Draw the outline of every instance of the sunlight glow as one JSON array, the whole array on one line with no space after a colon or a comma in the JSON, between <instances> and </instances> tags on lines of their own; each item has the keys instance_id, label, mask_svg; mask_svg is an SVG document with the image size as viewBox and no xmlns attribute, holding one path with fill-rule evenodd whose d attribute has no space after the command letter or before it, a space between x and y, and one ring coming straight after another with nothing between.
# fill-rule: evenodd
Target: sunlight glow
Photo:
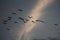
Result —
<instances>
[{"instance_id":1,"label":"sunlight glow","mask_svg":"<svg viewBox=\"0 0 60 40\"><path fill-rule=\"evenodd\" d=\"M35 27L36 23L30 22L33 20L34 21L40 17L41 17L42 13L41 15L42 9L43 11L45 7L46 8L48 4L52 3L52 0L38 0L38 2L37 3L31 11L29 15L30 16L34 17L32 19L28 19L31 21L28 21L25 25L25 26L19 35L19 39L17 40L21 40L23 33L24 35L24 40L28 40L27 37L28 33Z\"/></svg>"}]
</instances>

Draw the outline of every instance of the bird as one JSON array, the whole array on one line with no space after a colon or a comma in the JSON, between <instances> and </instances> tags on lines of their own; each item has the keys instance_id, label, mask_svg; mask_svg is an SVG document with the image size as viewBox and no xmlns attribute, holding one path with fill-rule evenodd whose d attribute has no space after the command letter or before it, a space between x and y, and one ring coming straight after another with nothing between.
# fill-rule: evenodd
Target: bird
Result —
<instances>
[{"instance_id":1,"label":"bird","mask_svg":"<svg viewBox=\"0 0 60 40\"><path fill-rule=\"evenodd\" d=\"M7 28L5 29L9 30L11 29Z\"/></svg>"},{"instance_id":2,"label":"bird","mask_svg":"<svg viewBox=\"0 0 60 40\"><path fill-rule=\"evenodd\" d=\"M40 22L44 23L45 22L41 20L37 20L35 21Z\"/></svg>"},{"instance_id":3,"label":"bird","mask_svg":"<svg viewBox=\"0 0 60 40\"><path fill-rule=\"evenodd\" d=\"M12 14L17 14L13 12Z\"/></svg>"},{"instance_id":4,"label":"bird","mask_svg":"<svg viewBox=\"0 0 60 40\"><path fill-rule=\"evenodd\" d=\"M29 21L27 18L26 21Z\"/></svg>"},{"instance_id":5,"label":"bird","mask_svg":"<svg viewBox=\"0 0 60 40\"><path fill-rule=\"evenodd\" d=\"M27 22L30 20L26 19L24 20Z\"/></svg>"},{"instance_id":6,"label":"bird","mask_svg":"<svg viewBox=\"0 0 60 40\"><path fill-rule=\"evenodd\" d=\"M12 20L10 18L7 20Z\"/></svg>"},{"instance_id":7,"label":"bird","mask_svg":"<svg viewBox=\"0 0 60 40\"><path fill-rule=\"evenodd\" d=\"M12 17L8 17L8 20L11 20Z\"/></svg>"},{"instance_id":8,"label":"bird","mask_svg":"<svg viewBox=\"0 0 60 40\"><path fill-rule=\"evenodd\" d=\"M4 22L3 24L8 24Z\"/></svg>"},{"instance_id":9,"label":"bird","mask_svg":"<svg viewBox=\"0 0 60 40\"><path fill-rule=\"evenodd\" d=\"M19 11L24 11L21 9L16 9Z\"/></svg>"},{"instance_id":10,"label":"bird","mask_svg":"<svg viewBox=\"0 0 60 40\"><path fill-rule=\"evenodd\" d=\"M25 23L27 22L23 20L24 24Z\"/></svg>"},{"instance_id":11,"label":"bird","mask_svg":"<svg viewBox=\"0 0 60 40\"><path fill-rule=\"evenodd\" d=\"M27 16L30 18L32 18L32 16Z\"/></svg>"},{"instance_id":12,"label":"bird","mask_svg":"<svg viewBox=\"0 0 60 40\"><path fill-rule=\"evenodd\" d=\"M8 22L8 20L4 20L3 22Z\"/></svg>"},{"instance_id":13,"label":"bird","mask_svg":"<svg viewBox=\"0 0 60 40\"><path fill-rule=\"evenodd\" d=\"M36 22L34 21L30 21L34 23Z\"/></svg>"},{"instance_id":14,"label":"bird","mask_svg":"<svg viewBox=\"0 0 60 40\"><path fill-rule=\"evenodd\" d=\"M3 20L3 24L7 24L8 20Z\"/></svg>"},{"instance_id":15,"label":"bird","mask_svg":"<svg viewBox=\"0 0 60 40\"><path fill-rule=\"evenodd\" d=\"M21 17L19 17L20 20L25 20Z\"/></svg>"},{"instance_id":16,"label":"bird","mask_svg":"<svg viewBox=\"0 0 60 40\"><path fill-rule=\"evenodd\" d=\"M29 21L28 20L24 21L26 20L21 17L18 18L23 21L25 23L27 22L25 21Z\"/></svg>"},{"instance_id":17,"label":"bird","mask_svg":"<svg viewBox=\"0 0 60 40\"><path fill-rule=\"evenodd\" d=\"M25 20L21 17L18 18L23 21Z\"/></svg>"},{"instance_id":18,"label":"bird","mask_svg":"<svg viewBox=\"0 0 60 40\"><path fill-rule=\"evenodd\" d=\"M7 18L11 18L13 17L9 17Z\"/></svg>"},{"instance_id":19,"label":"bird","mask_svg":"<svg viewBox=\"0 0 60 40\"><path fill-rule=\"evenodd\" d=\"M56 26L58 26L58 24L53 24Z\"/></svg>"},{"instance_id":20,"label":"bird","mask_svg":"<svg viewBox=\"0 0 60 40\"><path fill-rule=\"evenodd\" d=\"M17 23L19 22L15 22L13 23Z\"/></svg>"},{"instance_id":21,"label":"bird","mask_svg":"<svg viewBox=\"0 0 60 40\"><path fill-rule=\"evenodd\" d=\"M39 21L41 20L37 20L35 21Z\"/></svg>"}]
</instances>

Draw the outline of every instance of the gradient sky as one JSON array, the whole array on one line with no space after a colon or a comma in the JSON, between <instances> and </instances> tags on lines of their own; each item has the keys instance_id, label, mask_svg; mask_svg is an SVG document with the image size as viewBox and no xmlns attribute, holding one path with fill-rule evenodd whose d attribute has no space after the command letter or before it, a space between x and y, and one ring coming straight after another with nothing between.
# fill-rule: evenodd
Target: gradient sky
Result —
<instances>
[{"instance_id":1,"label":"gradient sky","mask_svg":"<svg viewBox=\"0 0 60 40\"><path fill-rule=\"evenodd\" d=\"M16 19L19 17L20 16L24 18L27 18L28 13L30 12L32 8L36 5L37 1L38 0L0 0L0 33L1 37L0 35L0 40L18 40L18 32L21 32L21 29L24 28L24 23L21 21ZM39 38L37 39L42 38L55 37L60 37L59 31L60 33L59 29L60 31L60 0L55 0L55 2L54 3L49 5L42 11L42 15L39 19L43 20L46 22L44 23L37 23L36 27L34 28L33 29L29 34L31 34L27 36L30 36L30 39ZM2 23L5 18L6 20L8 16L12 16L14 18L10 21L9 21L7 25L5 25ZM24 10L23 12L17 12L19 11L15 10L20 8ZM12 12L16 12L18 14L16 15L11 15ZM19 23L16 24L12 22L16 21L17 20ZM57 27L53 24L56 23L59 25ZM9 30L6 30L7 27L11 29L12 30L7 31ZM22 26L23 24L23 28Z\"/></svg>"}]
</instances>

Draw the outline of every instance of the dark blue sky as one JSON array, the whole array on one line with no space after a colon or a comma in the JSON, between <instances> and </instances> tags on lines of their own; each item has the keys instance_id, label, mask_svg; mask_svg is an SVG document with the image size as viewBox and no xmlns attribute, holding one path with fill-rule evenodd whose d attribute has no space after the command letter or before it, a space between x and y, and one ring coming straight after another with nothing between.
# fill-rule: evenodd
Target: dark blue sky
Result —
<instances>
[{"instance_id":1,"label":"dark blue sky","mask_svg":"<svg viewBox=\"0 0 60 40\"><path fill-rule=\"evenodd\" d=\"M17 37L19 31L22 31L20 30L24 27L24 23L21 21L17 19L17 18L21 16L21 17L26 18L27 18L27 16L30 11L35 5L37 2L37 0L0 0L0 40L17 40L18 39L18 35ZM59 29L60 31L60 0L56 0L54 3L47 7L45 8L47 9L43 10L42 14L43 14L41 18L38 18L45 21L46 23L45 24L41 23L37 23L36 27L38 28L34 28L32 32L29 34L33 35L31 36L32 40L34 38L41 38L54 37L60 37L59 31L60 33ZM12 16L12 20L7 22L9 23L6 25L3 24L3 20L6 20L8 16ZM23 12L17 12L19 11L15 10L20 8L24 10ZM17 15L13 15L10 13L14 12L18 14ZM14 21L18 21L20 23L15 24ZM59 25L57 27L53 25L56 23ZM9 32L7 29L6 31L6 28L10 28ZM23 27L22 26L23 24Z\"/></svg>"}]
</instances>

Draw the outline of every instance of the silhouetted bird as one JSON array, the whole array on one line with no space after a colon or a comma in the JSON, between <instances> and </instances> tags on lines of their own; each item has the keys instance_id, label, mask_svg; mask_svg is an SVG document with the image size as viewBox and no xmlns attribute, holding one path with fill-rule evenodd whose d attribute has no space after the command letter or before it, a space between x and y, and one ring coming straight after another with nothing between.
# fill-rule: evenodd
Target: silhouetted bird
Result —
<instances>
[{"instance_id":1,"label":"silhouetted bird","mask_svg":"<svg viewBox=\"0 0 60 40\"><path fill-rule=\"evenodd\" d=\"M26 19L26 21L30 21L28 20Z\"/></svg>"},{"instance_id":2,"label":"silhouetted bird","mask_svg":"<svg viewBox=\"0 0 60 40\"><path fill-rule=\"evenodd\" d=\"M35 23L35 21L31 21L34 23Z\"/></svg>"},{"instance_id":3,"label":"silhouetted bird","mask_svg":"<svg viewBox=\"0 0 60 40\"><path fill-rule=\"evenodd\" d=\"M9 30L11 29L7 28L5 29Z\"/></svg>"},{"instance_id":4,"label":"silhouetted bird","mask_svg":"<svg viewBox=\"0 0 60 40\"><path fill-rule=\"evenodd\" d=\"M7 20L12 20L10 18Z\"/></svg>"},{"instance_id":5,"label":"silhouetted bird","mask_svg":"<svg viewBox=\"0 0 60 40\"><path fill-rule=\"evenodd\" d=\"M41 20L37 20L35 21L40 22L44 23L45 22Z\"/></svg>"},{"instance_id":6,"label":"silhouetted bird","mask_svg":"<svg viewBox=\"0 0 60 40\"><path fill-rule=\"evenodd\" d=\"M3 24L8 24L4 22Z\"/></svg>"},{"instance_id":7,"label":"silhouetted bird","mask_svg":"<svg viewBox=\"0 0 60 40\"><path fill-rule=\"evenodd\" d=\"M15 14L17 13L13 13L11 14Z\"/></svg>"},{"instance_id":8,"label":"silhouetted bird","mask_svg":"<svg viewBox=\"0 0 60 40\"><path fill-rule=\"evenodd\" d=\"M22 9L18 9L18 11L24 11Z\"/></svg>"},{"instance_id":9,"label":"silhouetted bird","mask_svg":"<svg viewBox=\"0 0 60 40\"><path fill-rule=\"evenodd\" d=\"M21 17L18 18L23 21L25 23L27 22Z\"/></svg>"},{"instance_id":10,"label":"silhouetted bird","mask_svg":"<svg viewBox=\"0 0 60 40\"><path fill-rule=\"evenodd\" d=\"M56 26L58 26L58 24L53 24Z\"/></svg>"},{"instance_id":11,"label":"silhouetted bird","mask_svg":"<svg viewBox=\"0 0 60 40\"><path fill-rule=\"evenodd\" d=\"M13 17L9 17L7 18L11 18Z\"/></svg>"},{"instance_id":12,"label":"silhouetted bird","mask_svg":"<svg viewBox=\"0 0 60 40\"><path fill-rule=\"evenodd\" d=\"M19 22L15 22L13 23L17 23Z\"/></svg>"},{"instance_id":13,"label":"silhouetted bird","mask_svg":"<svg viewBox=\"0 0 60 40\"><path fill-rule=\"evenodd\" d=\"M22 21L25 23L26 23L26 21Z\"/></svg>"},{"instance_id":14,"label":"silhouetted bird","mask_svg":"<svg viewBox=\"0 0 60 40\"><path fill-rule=\"evenodd\" d=\"M32 16L27 16L30 18L32 18Z\"/></svg>"},{"instance_id":15,"label":"silhouetted bird","mask_svg":"<svg viewBox=\"0 0 60 40\"><path fill-rule=\"evenodd\" d=\"M8 20L4 20L3 22L8 22Z\"/></svg>"},{"instance_id":16,"label":"silhouetted bird","mask_svg":"<svg viewBox=\"0 0 60 40\"><path fill-rule=\"evenodd\" d=\"M27 22L30 20L26 19L24 20Z\"/></svg>"},{"instance_id":17,"label":"silhouetted bird","mask_svg":"<svg viewBox=\"0 0 60 40\"><path fill-rule=\"evenodd\" d=\"M25 20L21 17L19 17L20 20Z\"/></svg>"}]
</instances>

